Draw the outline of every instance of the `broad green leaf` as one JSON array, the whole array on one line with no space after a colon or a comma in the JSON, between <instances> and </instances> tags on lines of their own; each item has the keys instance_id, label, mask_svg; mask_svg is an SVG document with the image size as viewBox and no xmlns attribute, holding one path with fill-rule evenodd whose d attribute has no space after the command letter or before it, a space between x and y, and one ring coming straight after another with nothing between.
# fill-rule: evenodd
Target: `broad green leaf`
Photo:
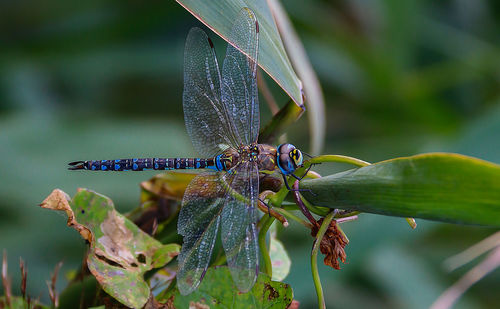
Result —
<instances>
[{"instance_id":1,"label":"broad green leaf","mask_svg":"<svg viewBox=\"0 0 500 309\"><path fill-rule=\"evenodd\" d=\"M64 210L68 216L68 226L75 228L90 245L90 250L87 260L88 268L106 292L126 306L136 308L142 308L147 301L150 294L150 289L142 276L146 271L163 266L179 253L180 246L176 244L162 244L142 231L128 219L114 210L113 202L107 197L85 189L80 189L71 201L63 191L56 189L42 202L41 207L56 210Z\"/></svg>"},{"instance_id":2,"label":"broad green leaf","mask_svg":"<svg viewBox=\"0 0 500 309\"><path fill-rule=\"evenodd\" d=\"M192 293L186 296L181 296L177 289L173 290L162 296L162 302L167 301L176 308L231 308L235 307L242 308L287 308L293 298L293 292L290 286L284 283L272 281L267 275L260 273L254 286L248 293L240 293L233 282L229 269L222 265L221 267L209 268L198 289Z\"/></svg>"},{"instance_id":3,"label":"broad green leaf","mask_svg":"<svg viewBox=\"0 0 500 309\"><path fill-rule=\"evenodd\" d=\"M302 180L300 189L312 190L301 192L307 200L316 205L394 216L410 217L455 223L470 224L500 227L500 166L489 162L457 154L433 153L394 159L316 179Z\"/></svg>"},{"instance_id":4,"label":"broad green leaf","mask_svg":"<svg viewBox=\"0 0 500 309\"><path fill-rule=\"evenodd\" d=\"M291 65L284 48L271 12L265 0L229 0L209 1L187 0L176 0L179 3L204 24L228 42L228 37L233 25L234 19L238 12L244 7L249 7L255 14L259 23L259 51L258 62L262 69L268 73L299 106L303 106L302 91L302 84L296 75Z\"/></svg>"}]
</instances>

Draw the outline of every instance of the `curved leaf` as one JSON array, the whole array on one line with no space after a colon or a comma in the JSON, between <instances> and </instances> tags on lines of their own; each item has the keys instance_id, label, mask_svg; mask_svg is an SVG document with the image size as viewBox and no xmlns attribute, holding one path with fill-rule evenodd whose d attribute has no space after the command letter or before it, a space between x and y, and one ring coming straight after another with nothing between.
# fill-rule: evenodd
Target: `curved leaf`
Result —
<instances>
[{"instance_id":1,"label":"curved leaf","mask_svg":"<svg viewBox=\"0 0 500 309\"><path fill-rule=\"evenodd\" d=\"M150 296L150 289L143 277L145 272L154 268L162 267L178 254L180 246L176 244L162 244L142 231L127 218L115 211L112 201L107 197L85 189L80 189L71 201L66 193L60 190L56 189L42 202L41 207L56 210L65 211L68 216L68 225L78 230L84 239L90 243L90 250L87 260L88 268L106 292L126 306L136 308L142 308Z\"/></svg>"},{"instance_id":2,"label":"curved leaf","mask_svg":"<svg viewBox=\"0 0 500 309\"><path fill-rule=\"evenodd\" d=\"M249 7L255 14L258 20L260 33L259 38L259 57L258 62L262 69L268 73L299 106L303 106L302 89L302 83L296 75L291 65L284 48L271 12L265 0L231 0L209 1L187 0L176 0L179 3L204 24L228 42L228 38L235 18L240 10L244 7Z\"/></svg>"},{"instance_id":3,"label":"curved leaf","mask_svg":"<svg viewBox=\"0 0 500 309\"><path fill-rule=\"evenodd\" d=\"M500 166L483 160L456 154L434 153L394 159L316 179L302 181L299 188L312 190L301 192L307 200L316 205L394 216L411 217L455 223L472 224L500 227Z\"/></svg>"}]
</instances>

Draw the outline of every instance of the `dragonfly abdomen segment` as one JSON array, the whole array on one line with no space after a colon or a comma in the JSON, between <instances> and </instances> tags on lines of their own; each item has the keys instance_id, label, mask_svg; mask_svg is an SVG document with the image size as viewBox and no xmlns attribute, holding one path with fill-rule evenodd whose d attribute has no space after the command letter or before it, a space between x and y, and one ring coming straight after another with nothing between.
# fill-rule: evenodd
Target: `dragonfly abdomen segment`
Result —
<instances>
[{"instance_id":1,"label":"dragonfly abdomen segment","mask_svg":"<svg viewBox=\"0 0 500 309\"><path fill-rule=\"evenodd\" d=\"M79 161L70 163L70 169L76 170L77 169L82 169L96 171L133 171L156 170L192 169L202 169L207 168L216 170L220 170L216 167L215 158L208 159L200 158L132 158L130 159L102 160Z\"/></svg>"}]
</instances>

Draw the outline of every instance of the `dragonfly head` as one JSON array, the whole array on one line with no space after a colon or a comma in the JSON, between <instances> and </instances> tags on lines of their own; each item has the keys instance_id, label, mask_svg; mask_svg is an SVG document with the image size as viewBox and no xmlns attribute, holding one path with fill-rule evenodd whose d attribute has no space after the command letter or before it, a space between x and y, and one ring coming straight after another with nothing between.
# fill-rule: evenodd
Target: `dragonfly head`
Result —
<instances>
[{"instance_id":1,"label":"dragonfly head","mask_svg":"<svg viewBox=\"0 0 500 309\"><path fill-rule=\"evenodd\" d=\"M278 145L277 151L278 149L277 156L277 165L281 172L285 175L289 175L293 173L298 167L302 166L303 162L303 157L302 152L293 145L288 143Z\"/></svg>"}]
</instances>

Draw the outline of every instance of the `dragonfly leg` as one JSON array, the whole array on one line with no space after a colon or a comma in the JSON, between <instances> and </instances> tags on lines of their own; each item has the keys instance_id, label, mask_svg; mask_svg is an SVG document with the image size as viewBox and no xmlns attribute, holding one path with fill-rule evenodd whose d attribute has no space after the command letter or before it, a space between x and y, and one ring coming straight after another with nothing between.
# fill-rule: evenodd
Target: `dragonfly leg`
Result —
<instances>
[{"instance_id":1,"label":"dragonfly leg","mask_svg":"<svg viewBox=\"0 0 500 309\"><path fill-rule=\"evenodd\" d=\"M283 173L282 175L284 182L284 183L286 187L289 191L295 191L291 189L288 183L287 178Z\"/></svg>"},{"instance_id":2,"label":"dragonfly leg","mask_svg":"<svg viewBox=\"0 0 500 309\"><path fill-rule=\"evenodd\" d=\"M300 188L295 189L291 189L287 181L286 175L282 174L286 187L288 190L293 192L298 191L307 191L314 195L317 195L309 189L298 189ZM301 178L293 173L289 174L300 182L307 174L310 170L312 166L311 164Z\"/></svg>"},{"instance_id":3,"label":"dragonfly leg","mask_svg":"<svg viewBox=\"0 0 500 309\"><path fill-rule=\"evenodd\" d=\"M309 172L314 164L311 164L306 170L304 174L303 175L300 180L304 178Z\"/></svg>"},{"instance_id":4,"label":"dragonfly leg","mask_svg":"<svg viewBox=\"0 0 500 309\"><path fill-rule=\"evenodd\" d=\"M304 191L308 191L312 194L315 194L309 189L298 189L300 188L294 189L290 188L289 183L288 185L287 177L283 174L282 174L285 185L288 190L292 192ZM301 181L299 180L303 179L297 176L292 173L293 174L289 174L298 180Z\"/></svg>"},{"instance_id":5,"label":"dragonfly leg","mask_svg":"<svg viewBox=\"0 0 500 309\"><path fill-rule=\"evenodd\" d=\"M267 212L268 213L270 217L274 217L277 220L285 227L287 227L289 224L286 218L281 214L274 210L266 203L265 203L263 199L259 197L258 200L258 207L261 211L265 213ZM266 208L267 206L267 210Z\"/></svg>"},{"instance_id":6,"label":"dragonfly leg","mask_svg":"<svg viewBox=\"0 0 500 309\"><path fill-rule=\"evenodd\" d=\"M299 177L296 175L292 173L291 175L296 179L300 181L308 174L314 164L311 164L307 169L304 174L300 177Z\"/></svg>"},{"instance_id":7,"label":"dragonfly leg","mask_svg":"<svg viewBox=\"0 0 500 309\"><path fill-rule=\"evenodd\" d=\"M271 209L269 205L263 200L260 198L257 199L261 202L259 203L261 203L267 207L267 212L270 217L271 217Z\"/></svg>"},{"instance_id":8,"label":"dragonfly leg","mask_svg":"<svg viewBox=\"0 0 500 309\"><path fill-rule=\"evenodd\" d=\"M291 176L300 181L306 176L311 169L313 164L311 164L307 169L304 174L300 177L296 175L293 173L290 174ZM291 191L293 191L292 189Z\"/></svg>"}]
</instances>

